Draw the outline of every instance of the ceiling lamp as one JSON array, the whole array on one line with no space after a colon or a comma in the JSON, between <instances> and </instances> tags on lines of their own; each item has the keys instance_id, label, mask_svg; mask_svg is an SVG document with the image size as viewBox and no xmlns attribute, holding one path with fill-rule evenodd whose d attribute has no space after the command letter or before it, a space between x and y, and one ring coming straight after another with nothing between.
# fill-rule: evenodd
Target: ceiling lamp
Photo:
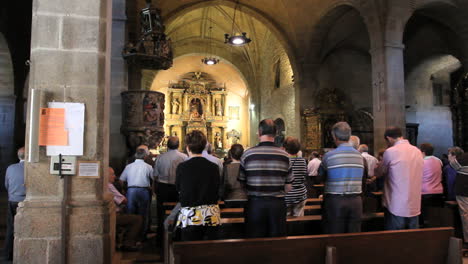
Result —
<instances>
[{"instance_id":1,"label":"ceiling lamp","mask_svg":"<svg viewBox=\"0 0 468 264\"><path fill-rule=\"evenodd\" d=\"M251 39L247 37L247 33L243 32L240 34L234 31L234 29L236 25L236 22L235 24L237 10L239 6L239 1L237 1L235 6L233 18L231 34L226 33L225 36L225 43L234 46L242 46L251 42ZM243 30L239 30L240 33Z\"/></svg>"},{"instance_id":2,"label":"ceiling lamp","mask_svg":"<svg viewBox=\"0 0 468 264\"><path fill-rule=\"evenodd\" d=\"M207 65L214 65L218 64L220 60L211 55L212 53L213 55L212 46L212 21L210 18L210 10L208 10L208 13L207 18L210 24L208 36L209 40L208 47L207 56L201 60L202 62L203 63Z\"/></svg>"},{"instance_id":3,"label":"ceiling lamp","mask_svg":"<svg viewBox=\"0 0 468 264\"><path fill-rule=\"evenodd\" d=\"M218 59L214 57L206 57L201 60L204 64L209 65L214 65L219 63L219 59Z\"/></svg>"}]
</instances>

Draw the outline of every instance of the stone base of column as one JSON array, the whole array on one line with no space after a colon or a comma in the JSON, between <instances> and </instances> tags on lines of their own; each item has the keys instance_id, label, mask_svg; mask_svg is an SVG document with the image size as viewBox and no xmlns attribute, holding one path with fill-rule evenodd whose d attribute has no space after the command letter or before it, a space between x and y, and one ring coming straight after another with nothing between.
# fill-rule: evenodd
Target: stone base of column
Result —
<instances>
[{"instance_id":1,"label":"stone base of column","mask_svg":"<svg viewBox=\"0 0 468 264\"><path fill-rule=\"evenodd\" d=\"M110 263L115 247L114 243L115 231L115 208L112 202L106 201L71 201L69 205L68 214L69 232L67 245L68 259L67 263ZM61 263L61 201L26 201L20 204L15 220L14 263L27 263L31 264L38 263L44 264Z\"/></svg>"}]
</instances>

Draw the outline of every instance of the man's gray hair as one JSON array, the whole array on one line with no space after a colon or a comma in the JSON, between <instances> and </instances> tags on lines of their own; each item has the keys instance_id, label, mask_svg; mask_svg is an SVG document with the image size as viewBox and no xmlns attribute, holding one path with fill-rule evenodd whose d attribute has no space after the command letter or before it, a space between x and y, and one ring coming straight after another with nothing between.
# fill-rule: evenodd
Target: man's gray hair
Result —
<instances>
[{"instance_id":1,"label":"man's gray hair","mask_svg":"<svg viewBox=\"0 0 468 264\"><path fill-rule=\"evenodd\" d=\"M369 150L368 146L365 144L361 144L358 149L361 153L366 152L370 151Z\"/></svg>"},{"instance_id":2,"label":"man's gray hair","mask_svg":"<svg viewBox=\"0 0 468 264\"><path fill-rule=\"evenodd\" d=\"M134 156L135 156L135 159L144 159L146 157L147 153L145 149L137 149L137 150Z\"/></svg>"},{"instance_id":3,"label":"man's gray hair","mask_svg":"<svg viewBox=\"0 0 468 264\"><path fill-rule=\"evenodd\" d=\"M17 153L18 159L23 160L25 159L25 151L24 147L20 147L22 148L18 149Z\"/></svg>"},{"instance_id":4,"label":"man's gray hair","mask_svg":"<svg viewBox=\"0 0 468 264\"><path fill-rule=\"evenodd\" d=\"M349 141L351 134L351 128L347 122L338 122L333 126L331 131L335 138L340 141Z\"/></svg>"}]
</instances>

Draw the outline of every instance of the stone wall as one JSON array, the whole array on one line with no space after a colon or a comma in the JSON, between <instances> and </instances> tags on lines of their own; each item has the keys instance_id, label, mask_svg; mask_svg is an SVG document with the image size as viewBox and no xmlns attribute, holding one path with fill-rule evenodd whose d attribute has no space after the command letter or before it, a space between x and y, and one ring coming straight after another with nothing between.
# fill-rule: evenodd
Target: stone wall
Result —
<instances>
[{"instance_id":1,"label":"stone wall","mask_svg":"<svg viewBox=\"0 0 468 264\"><path fill-rule=\"evenodd\" d=\"M260 98L259 102L251 101L260 112L259 120L270 118L274 119L281 118L285 121L286 127L286 135L300 138L300 127L299 104L296 97L297 93L293 79L294 76L289 59L284 49L273 34L269 33L269 35L263 39L261 45L264 47L261 51L259 63L257 71L258 92ZM256 128L253 133L257 132ZM258 126L258 123L254 125Z\"/></svg>"}]
</instances>

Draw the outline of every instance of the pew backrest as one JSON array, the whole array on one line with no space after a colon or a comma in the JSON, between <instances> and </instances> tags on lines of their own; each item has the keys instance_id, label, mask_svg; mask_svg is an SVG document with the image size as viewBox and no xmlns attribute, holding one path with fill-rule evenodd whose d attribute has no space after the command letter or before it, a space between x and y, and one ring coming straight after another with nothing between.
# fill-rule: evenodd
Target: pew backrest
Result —
<instances>
[{"instance_id":1,"label":"pew backrest","mask_svg":"<svg viewBox=\"0 0 468 264\"><path fill-rule=\"evenodd\" d=\"M251 263L265 263L278 264L293 263L297 264L324 263L331 260L339 264L372 264L376 263L389 264L416 264L420 263L429 264L439 264L448 263L449 259L451 264L461 264L461 243L450 242L453 232L453 228L431 228L429 229L422 229L395 231L386 231L348 234L301 236L276 238L239 239L183 242L173 242L173 251L175 263L201 263L205 264L218 263L228 264ZM335 256L330 256L330 252L334 252ZM450 251L449 244L453 244ZM329 252L327 258L327 248Z\"/></svg>"}]
</instances>

